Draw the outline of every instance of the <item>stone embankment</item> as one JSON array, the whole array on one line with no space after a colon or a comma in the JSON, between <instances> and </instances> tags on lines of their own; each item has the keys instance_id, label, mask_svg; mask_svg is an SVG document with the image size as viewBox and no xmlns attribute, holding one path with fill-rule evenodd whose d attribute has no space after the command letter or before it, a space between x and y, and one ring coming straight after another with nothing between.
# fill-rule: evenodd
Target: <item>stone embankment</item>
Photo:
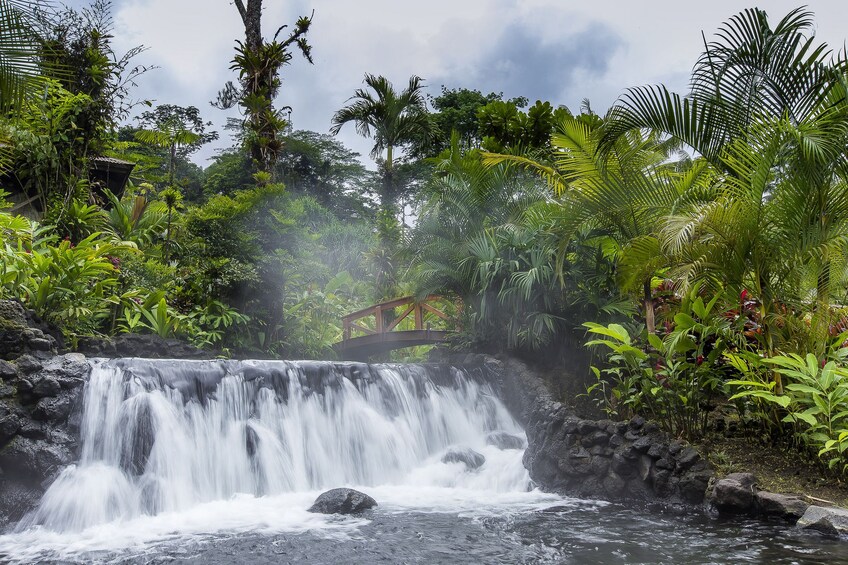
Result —
<instances>
[{"instance_id":1,"label":"stone embankment","mask_svg":"<svg viewBox=\"0 0 848 565\"><path fill-rule=\"evenodd\" d=\"M60 340L38 326L39 322L18 303L13 301L0 301L0 494L0 531L9 523L17 521L38 502L46 487L65 466L77 460L79 451L79 429L83 386L91 368L82 354L56 355Z\"/></svg>"},{"instance_id":2,"label":"stone embankment","mask_svg":"<svg viewBox=\"0 0 848 565\"><path fill-rule=\"evenodd\" d=\"M498 359L481 355L464 355L450 360L473 368L478 367L500 386L502 397L513 414L525 427L528 444L524 457L524 463L533 481L546 490L568 495L619 501L695 505L703 502L713 472L695 449L668 437L656 425L638 417L626 422L584 419L577 416L571 408L553 400L544 382L524 364L512 358Z\"/></svg>"},{"instance_id":3,"label":"stone embankment","mask_svg":"<svg viewBox=\"0 0 848 565\"><path fill-rule=\"evenodd\" d=\"M528 445L523 461L533 480L543 489L567 495L615 501L634 501L651 505L655 503L707 507L724 516L743 516L782 521L796 525L800 528L832 536L848 536L848 509L816 505L809 497L775 493L758 489L754 475L747 473L735 473L716 480L713 471L695 449L669 437L660 431L657 425L638 417L625 422L579 418L571 408L553 400L544 382L528 367L516 359L470 354L449 357L448 361L481 373L481 377L497 384L508 407L526 429Z\"/></svg>"}]
</instances>

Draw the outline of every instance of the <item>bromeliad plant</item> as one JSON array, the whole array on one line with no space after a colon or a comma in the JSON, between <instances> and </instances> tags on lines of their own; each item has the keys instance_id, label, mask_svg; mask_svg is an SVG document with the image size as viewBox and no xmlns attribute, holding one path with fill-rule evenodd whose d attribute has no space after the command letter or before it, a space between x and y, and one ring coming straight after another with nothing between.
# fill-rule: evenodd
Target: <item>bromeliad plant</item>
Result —
<instances>
[{"instance_id":1,"label":"bromeliad plant","mask_svg":"<svg viewBox=\"0 0 848 565\"><path fill-rule=\"evenodd\" d=\"M681 303L681 311L674 316L674 328L663 338L647 332L647 343L637 340L620 324L601 325L594 323L583 323L590 333L601 337L588 341L586 346L605 346L609 351L605 368L591 367L598 381L588 388L589 396L595 396L601 408L613 417L626 418L639 414L654 420L668 433L694 441L705 434L708 415L714 401L724 393L724 380L728 369L722 362L722 354L732 342L730 322L714 315L717 297L706 303L702 297L691 294Z\"/></svg>"}]
</instances>

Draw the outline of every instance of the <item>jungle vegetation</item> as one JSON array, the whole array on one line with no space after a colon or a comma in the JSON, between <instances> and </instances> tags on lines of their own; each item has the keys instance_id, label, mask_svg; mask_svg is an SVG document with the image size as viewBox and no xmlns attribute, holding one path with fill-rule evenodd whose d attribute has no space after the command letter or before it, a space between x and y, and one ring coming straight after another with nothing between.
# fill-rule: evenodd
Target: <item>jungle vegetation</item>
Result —
<instances>
[{"instance_id":1,"label":"jungle vegetation","mask_svg":"<svg viewBox=\"0 0 848 565\"><path fill-rule=\"evenodd\" d=\"M227 355L332 358L342 315L386 298L438 294L462 305L454 347L555 359L583 343L596 353L589 395L612 417L650 416L672 435L695 441L709 431L712 410L731 407L750 426L813 454L841 474L848 461L848 59L815 38L813 13L799 8L776 20L756 8L729 17L694 63L688 93L676 93L661 85L631 88L602 116L587 104L577 108L448 86L428 97L424 80L414 75L400 90L382 75L370 73L327 124L332 135L351 122L358 133L373 140L374 172L330 134L293 129L278 105L280 76L296 51L311 62L310 16L302 17L285 39L261 37L261 1L235 2L246 32L230 64L238 78L220 92L219 105L243 110L234 144L203 169L189 160L194 151L218 137L200 109L167 104L141 109L132 99L132 85L146 71L129 63L141 47L123 55L113 52L108 1L98 0L82 11L51 12L40 2L0 1L0 202L6 210L30 200L31 217L0 211L0 298L17 298L63 331L71 346L82 336L137 332L180 337ZM136 164L124 193L114 194L90 175L91 163L102 156Z\"/></svg>"}]
</instances>

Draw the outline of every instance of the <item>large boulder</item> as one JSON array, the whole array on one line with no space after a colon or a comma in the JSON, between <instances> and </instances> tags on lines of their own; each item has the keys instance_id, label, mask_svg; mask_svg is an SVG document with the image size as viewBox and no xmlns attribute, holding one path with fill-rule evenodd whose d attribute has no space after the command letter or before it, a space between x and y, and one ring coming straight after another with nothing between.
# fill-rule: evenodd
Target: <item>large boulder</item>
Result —
<instances>
[{"instance_id":1,"label":"large boulder","mask_svg":"<svg viewBox=\"0 0 848 565\"><path fill-rule=\"evenodd\" d=\"M797 526L803 529L817 531L823 534L831 536L845 535L848 534L848 509L838 508L827 508L813 505L808 507L806 511L798 521Z\"/></svg>"},{"instance_id":2,"label":"large boulder","mask_svg":"<svg viewBox=\"0 0 848 565\"><path fill-rule=\"evenodd\" d=\"M514 449L523 449L525 446L524 438L501 431L496 431L487 435L486 440L487 445L490 445L496 447L501 450Z\"/></svg>"},{"instance_id":3,"label":"large boulder","mask_svg":"<svg viewBox=\"0 0 848 565\"><path fill-rule=\"evenodd\" d=\"M709 501L720 513L735 514L756 514L756 477L749 473L732 473L716 482Z\"/></svg>"},{"instance_id":4,"label":"large boulder","mask_svg":"<svg viewBox=\"0 0 848 565\"><path fill-rule=\"evenodd\" d=\"M486 460L483 455L469 448L450 448L440 460L444 463L464 463L468 469L476 469L482 466Z\"/></svg>"},{"instance_id":5,"label":"large boulder","mask_svg":"<svg viewBox=\"0 0 848 565\"><path fill-rule=\"evenodd\" d=\"M356 490L347 488L336 488L325 492L318 496L314 503L308 510L310 512L328 514L352 514L359 513L377 506L377 502L373 498L366 494Z\"/></svg>"},{"instance_id":6,"label":"large boulder","mask_svg":"<svg viewBox=\"0 0 848 565\"><path fill-rule=\"evenodd\" d=\"M756 503L759 513L766 516L779 518L791 522L795 522L801 518L806 512L811 504L796 496L769 492L767 491L758 491L756 494Z\"/></svg>"}]
</instances>

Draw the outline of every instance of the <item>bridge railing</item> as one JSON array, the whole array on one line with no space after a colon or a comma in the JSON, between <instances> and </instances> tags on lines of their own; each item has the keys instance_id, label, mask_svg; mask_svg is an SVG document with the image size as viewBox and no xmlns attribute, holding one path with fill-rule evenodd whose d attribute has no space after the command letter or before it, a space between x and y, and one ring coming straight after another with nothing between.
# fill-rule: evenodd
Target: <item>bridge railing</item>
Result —
<instances>
[{"instance_id":1,"label":"bridge railing","mask_svg":"<svg viewBox=\"0 0 848 565\"><path fill-rule=\"evenodd\" d=\"M343 340L350 340L355 331L365 335L385 334L389 332L413 329L418 330L430 330L430 323L425 320L425 316L432 315L448 324L455 320L443 310L437 307L444 303L449 303L445 298L434 295L430 295L422 301L418 301L412 296L397 299L385 302L354 312L343 317ZM413 320L413 328L408 328L410 322L402 323L409 319ZM386 317L385 312L393 311L393 316ZM398 315L396 308L405 307Z\"/></svg>"}]
</instances>

